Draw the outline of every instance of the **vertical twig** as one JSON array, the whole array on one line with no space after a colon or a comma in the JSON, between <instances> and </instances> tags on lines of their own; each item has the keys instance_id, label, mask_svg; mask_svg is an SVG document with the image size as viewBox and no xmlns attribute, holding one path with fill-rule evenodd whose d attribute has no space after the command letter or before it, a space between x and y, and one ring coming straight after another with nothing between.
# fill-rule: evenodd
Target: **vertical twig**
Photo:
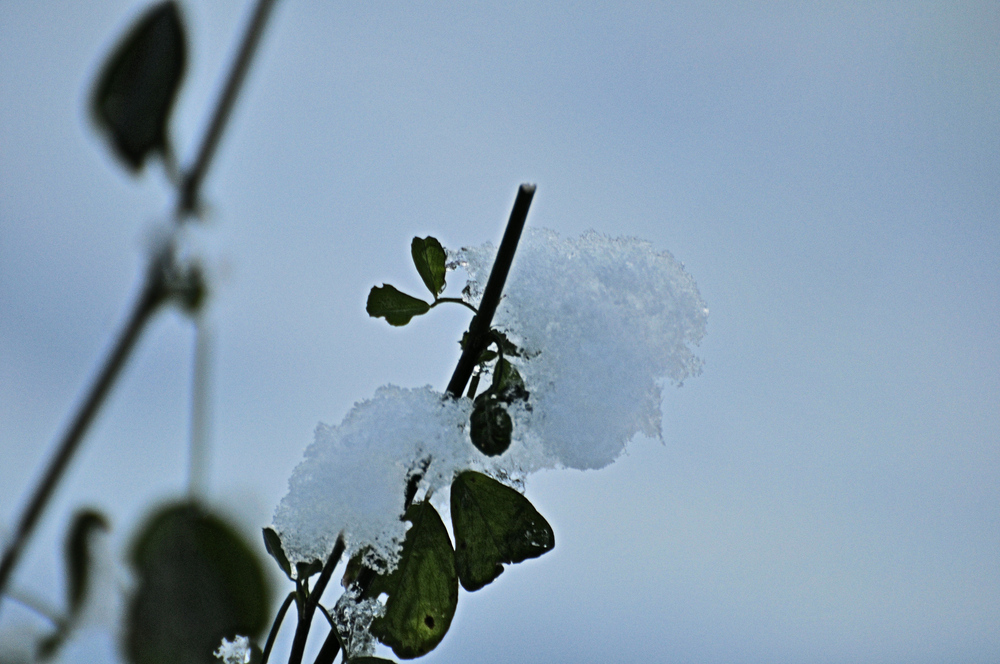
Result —
<instances>
[{"instance_id":1,"label":"vertical twig","mask_svg":"<svg viewBox=\"0 0 1000 664\"><path fill-rule=\"evenodd\" d=\"M195 348L192 372L192 396L189 462L189 494L192 499L202 498L206 495L208 484L208 446L210 438L209 431L211 408L210 400L211 374L211 355L212 339L211 330L203 314L199 313L195 317Z\"/></svg>"},{"instance_id":2,"label":"vertical twig","mask_svg":"<svg viewBox=\"0 0 1000 664\"><path fill-rule=\"evenodd\" d=\"M261 664L267 664L271 652L279 629L286 613L292 602L296 597L296 592L292 591L286 597L278 611L267 638L262 654Z\"/></svg>"},{"instance_id":3,"label":"vertical twig","mask_svg":"<svg viewBox=\"0 0 1000 664\"><path fill-rule=\"evenodd\" d=\"M276 0L259 0L244 33L240 47L220 96L217 102L194 162L184 175L179 185L179 194L175 218L179 224L196 210L201 185L220 141ZM189 494L192 498L203 497L207 489L207 473L210 415L209 405L210 334L203 317L196 319L195 359L193 367L192 414L189 454Z\"/></svg>"},{"instance_id":4,"label":"vertical twig","mask_svg":"<svg viewBox=\"0 0 1000 664\"><path fill-rule=\"evenodd\" d=\"M510 217L478 309L478 314L472 319L465 347L447 388L447 393L456 398L461 397L478 359L486 339L507 278L536 187L534 184L521 184Z\"/></svg>"}]
</instances>

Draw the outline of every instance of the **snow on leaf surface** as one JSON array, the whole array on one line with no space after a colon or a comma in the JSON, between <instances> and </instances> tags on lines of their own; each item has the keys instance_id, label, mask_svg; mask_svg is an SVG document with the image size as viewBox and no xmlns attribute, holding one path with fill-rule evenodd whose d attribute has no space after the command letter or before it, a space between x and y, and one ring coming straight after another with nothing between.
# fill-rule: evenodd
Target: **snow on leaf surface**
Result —
<instances>
[{"instance_id":1,"label":"snow on leaf surface","mask_svg":"<svg viewBox=\"0 0 1000 664\"><path fill-rule=\"evenodd\" d=\"M518 369L530 394L529 408L517 403L509 408L514 424L511 448L497 457L486 457L476 450L469 438L470 399L453 400L428 387L411 389L389 386L379 388L372 399L356 404L339 426L318 425L314 441L289 481L289 491L276 510L274 525L291 560L325 559L342 528L348 533L348 556L369 544L378 557L392 565L405 534L404 495L408 477L427 463L420 486L423 491L447 488L456 472L470 468L517 481L535 470L557 467L592 469L612 464L635 434L660 435L661 388L666 380L677 384L700 373L702 364L690 349L705 335L708 312L694 281L672 255L636 238L611 238L592 231L574 239L562 239L553 231L528 229L524 232L493 324L521 349L520 356L508 358ZM471 303L477 305L494 260L496 248L488 244L450 253L450 265L464 267L470 279L464 292Z\"/></svg>"}]
</instances>

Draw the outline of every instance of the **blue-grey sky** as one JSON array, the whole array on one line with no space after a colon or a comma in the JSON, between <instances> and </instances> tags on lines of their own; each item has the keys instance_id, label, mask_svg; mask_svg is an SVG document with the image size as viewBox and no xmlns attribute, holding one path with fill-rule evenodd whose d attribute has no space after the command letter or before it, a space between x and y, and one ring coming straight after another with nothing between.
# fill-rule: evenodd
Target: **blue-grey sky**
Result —
<instances>
[{"instance_id":1,"label":"blue-grey sky","mask_svg":"<svg viewBox=\"0 0 1000 664\"><path fill-rule=\"evenodd\" d=\"M993 2L821 3L388 3L370 5L282 0L204 190L210 213L190 244L208 260L214 289L208 315L214 338L211 495L252 533L267 523L318 421L334 423L381 384L445 387L467 318L458 306L397 330L364 314L366 291L377 282L420 289L408 260L411 236L433 234L451 248L498 239L520 181L539 184L528 222L572 236L587 230L644 237L686 263L711 311L703 375L664 393L663 442L637 439L619 462L602 471L551 471L531 477L527 493L556 529L555 551L512 568L479 594L462 594L451 632L426 662L991 662L1000 656L1000 102L1000 6ZM0 522L8 530L134 295L151 237L169 215L173 199L156 164L135 180L120 169L86 118L86 94L100 61L144 3L7 2L0 12ZM155 501L182 494L185 488L193 337L189 322L172 311L156 319L103 412L16 577L18 588L61 601L59 545L73 505L94 504L112 515L116 548ZM192 59L171 132L184 162L189 159L248 11L247 3L184 3ZM103 661L112 645L93 628L72 645L64 660ZM33 620L5 605L0 640Z\"/></svg>"}]
</instances>

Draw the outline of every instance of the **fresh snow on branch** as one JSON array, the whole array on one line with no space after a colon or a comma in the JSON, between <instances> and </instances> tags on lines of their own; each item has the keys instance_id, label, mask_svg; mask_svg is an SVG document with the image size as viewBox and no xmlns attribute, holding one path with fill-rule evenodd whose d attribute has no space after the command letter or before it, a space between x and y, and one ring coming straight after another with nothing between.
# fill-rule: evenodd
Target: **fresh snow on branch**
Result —
<instances>
[{"instance_id":1,"label":"fresh snow on branch","mask_svg":"<svg viewBox=\"0 0 1000 664\"><path fill-rule=\"evenodd\" d=\"M356 404L339 426L318 425L314 441L290 479L288 493L277 508L274 523L290 558L302 560L324 559L342 528L349 538L349 554L367 545L390 564L406 531L401 519L408 480L418 473L421 495L449 486L455 472L472 467L497 475L517 478L543 468L599 469L613 462L636 433L659 437L661 388L666 380L677 384L700 373L702 364L691 350L705 335L708 312L694 281L670 253L656 251L650 243L632 238L611 238L591 231L576 239L563 239L549 230L527 230L523 236L493 324L522 350L519 356L506 358L518 368L529 394L528 407L512 407L515 440L505 454L490 459L478 452L469 440L470 399L454 400L429 387L409 389L392 386L381 387L371 399ZM469 276L464 299L477 305L494 260L495 248L489 244L452 253L450 266L463 268Z\"/></svg>"},{"instance_id":2,"label":"fresh snow on branch","mask_svg":"<svg viewBox=\"0 0 1000 664\"><path fill-rule=\"evenodd\" d=\"M693 280L669 252L657 252L650 243L634 238L613 238L591 231L576 239L562 239L553 231L529 228L522 239L494 323L531 357L517 364L531 396L529 436L537 438L550 464L580 469L602 468L614 461L637 432L656 438L661 434L660 387L665 378L677 384L701 372L702 363L689 349L705 336L708 311ZM469 295L475 305L489 275L495 250L490 244L457 252L452 260L469 272Z\"/></svg>"}]
</instances>

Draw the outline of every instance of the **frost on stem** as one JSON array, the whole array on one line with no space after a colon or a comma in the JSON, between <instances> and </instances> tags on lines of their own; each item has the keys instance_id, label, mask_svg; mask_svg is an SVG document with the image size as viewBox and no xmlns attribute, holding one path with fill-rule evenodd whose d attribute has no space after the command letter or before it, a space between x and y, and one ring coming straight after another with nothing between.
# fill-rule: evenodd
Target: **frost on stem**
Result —
<instances>
[{"instance_id":1,"label":"frost on stem","mask_svg":"<svg viewBox=\"0 0 1000 664\"><path fill-rule=\"evenodd\" d=\"M220 660L225 664L249 664L251 656L251 649L248 637L237 635L231 642L228 638L223 638L220 646L213 654L216 658Z\"/></svg>"},{"instance_id":2,"label":"frost on stem","mask_svg":"<svg viewBox=\"0 0 1000 664\"><path fill-rule=\"evenodd\" d=\"M375 640L370 631L371 622L384 614L384 604L377 599L361 599L355 590L348 590L338 599L334 612L334 616L341 641L344 645L346 658L350 659L373 655L375 651Z\"/></svg>"},{"instance_id":3,"label":"frost on stem","mask_svg":"<svg viewBox=\"0 0 1000 664\"><path fill-rule=\"evenodd\" d=\"M660 436L662 386L666 380L678 384L701 371L702 363L691 350L705 335L708 312L694 281L673 256L635 238L611 238L592 231L574 239L562 239L550 230L525 231L493 323L522 351L510 360L523 378L530 403L509 408L514 421L513 442L505 454L487 458L474 448L469 438L470 399L453 400L429 388L380 387L372 399L356 404L339 426L318 425L314 441L290 480L289 492L277 508L274 523L290 558L300 560L325 559L342 527L349 536L349 555L366 545L391 565L405 533L404 494L408 480L425 466L419 485L422 493L449 486L456 471L473 468L516 481L535 470L558 467L594 470L614 462L634 435ZM496 249L488 244L450 254L450 267L464 267L469 277L464 298L477 305L493 262Z\"/></svg>"}]
</instances>

